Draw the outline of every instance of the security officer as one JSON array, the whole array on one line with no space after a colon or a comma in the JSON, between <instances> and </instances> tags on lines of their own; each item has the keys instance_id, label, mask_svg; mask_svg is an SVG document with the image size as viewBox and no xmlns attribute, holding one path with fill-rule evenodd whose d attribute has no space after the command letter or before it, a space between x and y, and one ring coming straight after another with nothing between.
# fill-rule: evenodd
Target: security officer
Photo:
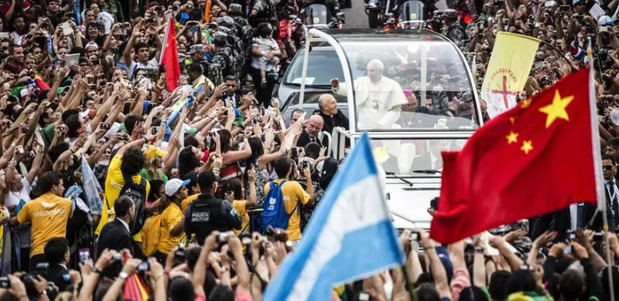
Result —
<instances>
[{"instance_id":1,"label":"security officer","mask_svg":"<svg viewBox=\"0 0 619 301\"><path fill-rule=\"evenodd\" d=\"M204 55L204 45L201 44L191 45L187 55L190 55L192 63L199 63L203 72L200 73L206 76L208 75L208 68L209 64L207 60Z\"/></svg>"},{"instance_id":2,"label":"security officer","mask_svg":"<svg viewBox=\"0 0 619 301\"><path fill-rule=\"evenodd\" d=\"M238 36L242 41L245 46L241 49L246 49L249 45L253 36L253 27L249 24L248 19L244 17L241 5L236 3L232 3L234 4L230 4L228 11L229 16L233 18L235 26L237 27L237 32Z\"/></svg>"},{"instance_id":3,"label":"security officer","mask_svg":"<svg viewBox=\"0 0 619 301\"><path fill-rule=\"evenodd\" d=\"M194 233L198 243L202 244L207 236L213 231L225 232L234 229L241 230L242 218L228 201L217 199L214 195L218 185L217 178L214 173L210 171L199 173L198 180L198 184L202 192L194 202L188 206L185 216L184 228L188 238Z\"/></svg>"},{"instance_id":4,"label":"security officer","mask_svg":"<svg viewBox=\"0 0 619 301\"><path fill-rule=\"evenodd\" d=\"M459 47L463 46L468 40L468 36L464 28L460 24L458 14L456 10L452 9L445 9L444 12L444 21L447 28L446 36L451 40Z\"/></svg>"},{"instance_id":5,"label":"security officer","mask_svg":"<svg viewBox=\"0 0 619 301\"><path fill-rule=\"evenodd\" d=\"M209 66L209 76L215 86L220 85L226 75L235 75L234 71L236 62L232 51L228 45L228 35L218 30L213 37L214 53L213 57Z\"/></svg>"},{"instance_id":6,"label":"security officer","mask_svg":"<svg viewBox=\"0 0 619 301\"><path fill-rule=\"evenodd\" d=\"M261 23L266 22L271 23L276 29L277 23L277 18L275 6L275 1L271 0L254 0L250 8L250 14L249 18L250 22L254 27Z\"/></svg>"}]
</instances>

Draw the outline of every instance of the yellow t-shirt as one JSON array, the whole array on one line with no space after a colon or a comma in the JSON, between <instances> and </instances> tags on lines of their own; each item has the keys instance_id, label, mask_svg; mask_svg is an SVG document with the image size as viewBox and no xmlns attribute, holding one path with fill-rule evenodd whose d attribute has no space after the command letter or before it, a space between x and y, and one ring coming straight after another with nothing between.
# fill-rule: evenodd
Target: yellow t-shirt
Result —
<instances>
[{"instance_id":1,"label":"yellow t-shirt","mask_svg":"<svg viewBox=\"0 0 619 301\"><path fill-rule=\"evenodd\" d=\"M95 232L97 236L103 227L109 220L113 220L115 216L113 212L115 200L119 197L120 192L125 183L120 167L122 160L122 155L115 155L111 161L108 170L105 182L105 193L100 221ZM140 183L141 179L141 175L133 175L132 180L136 183ZM148 194L150 190L150 183L145 179L146 185L146 194L145 198L148 199ZM112 215L107 215L109 210Z\"/></svg>"},{"instance_id":2,"label":"yellow t-shirt","mask_svg":"<svg viewBox=\"0 0 619 301\"><path fill-rule=\"evenodd\" d=\"M300 222L300 205L303 204L307 204L310 199L310 196L297 181L288 181L281 186L284 201L284 205L287 213L291 214L287 232L289 240L297 240L301 239ZM270 183L267 183L264 188L264 195L268 194ZM273 182L278 184L285 179L278 179ZM294 214L291 215L293 210L295 210ZM300 201L301 204L297 206Z\"/></svg>"},{"instance_id":3,"label":"yellow t-shirt","mask_svg":"<svg viewBox=\"0 0 619 301\"><path fill-rule=\"evenodd\" d=\"M44 248L48 241L56 237L66 237L66 229L68 220L72 214L72 203L70 199L63 198L51 193L47 193L25 204L17 216L17 222L22 223L32 221L32 247L30 257L44 253Z\"/></svg>"},{"instance_id":4,"label":"yellow t-shirt","mask_svg":"<svg viewBox=\"0 0 619 301\"><path fill-rule=\"evenodd\" d=\"M160 238L157 250L162 253L167 254L176 246L180 243L184 235L180 235L175 237L170 236L170 231L178 224L183 221L184 217L183 213L177 204L169 204L163 211L161 217L161 227Z\"/></svg>"},{"instance_id":5,"label":"yellow t-shirt","mask_svg":"<svg viewBox=\"0 0 619 301\"><path fill-rule=\"evenodd\" d=\"M242 218L242 226L240 230L238 230L234 229L235 234L238 235L242 232L241 231L245 232L249 232L249 226L248 228L249 220L249 214L248 214L246 205L247 201L245 200L235 200L231 203L234 208Z\"/></svg>"},{"instance_id":6,"label":"yellow t-shirt","mask_svg":"<svg viewBox=\"0 0 619 301\"><path fill-rule=\"evenodd\" d=\"M198 197L201 194L195 194L188 197L181 202L181 208L183 213L186 213L186 211L189 205L193 203Z\"/></svg>"}]
</instances>

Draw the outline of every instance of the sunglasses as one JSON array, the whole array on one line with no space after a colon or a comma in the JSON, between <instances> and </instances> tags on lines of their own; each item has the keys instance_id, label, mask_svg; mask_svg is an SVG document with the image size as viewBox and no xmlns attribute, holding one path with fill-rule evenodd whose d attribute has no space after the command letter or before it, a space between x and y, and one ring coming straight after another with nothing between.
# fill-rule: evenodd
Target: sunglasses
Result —
<instances>
[{"instance_id":1,"label":"sunglasses","mask_svg":"<svg viewBox=\"0 0 619 301\"><path fill-rule=\"evenodd\" d=\"M603 167L605 171L609 171L613 169L614 166L610 165L604 165Z\"/></svg>"}]
</instances>

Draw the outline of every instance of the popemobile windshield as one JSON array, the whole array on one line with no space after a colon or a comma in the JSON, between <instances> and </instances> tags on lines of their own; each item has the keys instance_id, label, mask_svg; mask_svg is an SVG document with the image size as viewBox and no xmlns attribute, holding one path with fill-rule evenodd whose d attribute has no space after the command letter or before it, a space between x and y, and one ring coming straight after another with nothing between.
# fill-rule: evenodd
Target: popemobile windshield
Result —
<instances>
[{"instance_id":1,"label":"popemobile windshield","mask_svg":"<svg viewBox=\"0 0 619 301\"><path fill-rule=\"evenodd\" d=\"M431 200L439 195L442 164L441 152L461 149L466 141L482 123L480 103L469 66L457 46L440 34L427 30L393 30L388 32L348 30L334 31L327 33L314 28L308 31L305 50L299 52L291 66L291 74L299 76L292 81L299 83L300 94L298 102L302 107L306 89L329 84L330 92L340 99L345 99L350 129L336 128L330 133L332 154L339 159L343 157L365 130L369 133L376 162L384 172L386 197L396 228L428 227L432 217L427 211ZM323 61L325 56L336 57L341 66L330 66L331 71L326 72L315 67L314 51Z\"/></svg>"}]
</instances>

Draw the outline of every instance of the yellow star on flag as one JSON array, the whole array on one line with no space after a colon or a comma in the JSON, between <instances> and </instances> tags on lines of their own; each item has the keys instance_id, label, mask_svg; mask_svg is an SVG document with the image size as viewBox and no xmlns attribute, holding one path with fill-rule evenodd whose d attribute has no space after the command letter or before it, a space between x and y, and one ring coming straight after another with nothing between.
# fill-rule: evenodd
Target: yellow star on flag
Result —
<instances>
[{"instance_id":1,"label":"yellow star on flag","mask_svg":"<svg viewBox=\"0 0 619 301\"><path fill-rule=\"evenodd\" d=\"M525 140L522 145L520 149L526 154L527 154L533 149L531 140Z\"/></svg>"},{"instance_id":2,"label":"yellow star on flag","mask_svg":"<svg viewBox=\"0 0 619 301\"><path fill-rule=\"evenodd\" d=\"M530 105L532 101L530 98L529 99L523 100L521 103L521 108L524 109L528 108Z\"/></svg>"},{"instance_id":3,"label":"yellow star on flag","mask_svg":"<svg viewBox=\"0 0 619 301\"><path fill-rule=\"evenodd\" d=\"M547 114L546 122L545 127L547 128L558 118L563 119L569 122L569 117L565 109L573 99L575 97L570 96L563 98L560 95L560 94L557 88L552 103L539 109L540 112Z\"/></svg>"},{"instance_id":4,"label":"yellow star on flag","mask_svg":"<svg viewBox=\"0 0 619 301\"><path fill-rule=\"evenodd\" d=\"M514 133L512 130L506 137L508 144L516 143L518 138L519 133Z\"/></svg>"}]
</instances>

